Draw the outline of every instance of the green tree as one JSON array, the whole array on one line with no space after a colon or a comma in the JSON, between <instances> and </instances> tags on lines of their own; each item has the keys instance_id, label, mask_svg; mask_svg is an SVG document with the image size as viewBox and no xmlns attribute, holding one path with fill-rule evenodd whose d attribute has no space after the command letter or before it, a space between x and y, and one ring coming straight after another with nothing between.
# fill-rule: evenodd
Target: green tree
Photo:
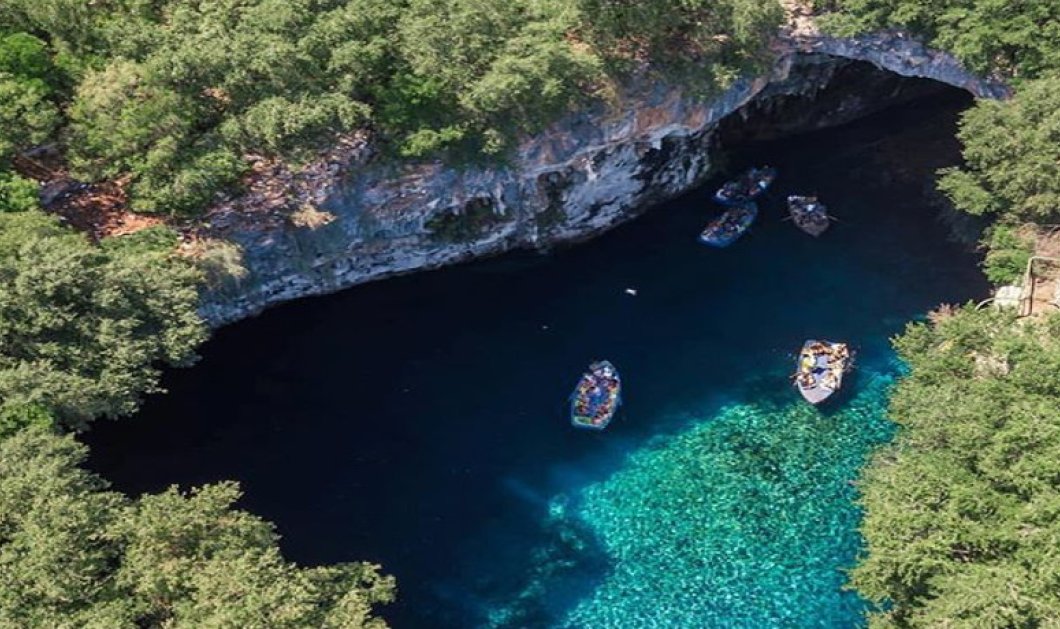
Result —
<instances>
[{"instance_id":1,"label":"green tree","mask_svg":"<svg viewBox=\"0 0 1060 629\"><path fill-rule=\"evenodd\" d=\"M1014 325L1012 315L966 308L934 325L914 324L894 344L912 370L893 393L890 416L903 427L896 441L876 454L861 480L865 517L862 528L868 551L852 574L852 582L863 595L881 605L869 626L888 627L1047 627L1060 621L1060 584L1056 567L1060 552L1060 438L1060 316L1035 324Z\"/></svg>"},{"instance_id":2,"label":"green tree","mask_svg":"<svg viewBox=\"0 0 1060 629\"><path fill-rule=\"evenodd\" d=\"M12 33L5 36L0 36L0 71L19 78L48 80L53 77L55 70L48 52L46 43L40 39L27 33Z\"/></svg>"},{"instance_id":3,"label":"green tree","mask_svg":"<svg viewBox=\"0 0 1060 629\"><path fill-rule=\"evenodd\" d=\"M1034 250L1034 239L1032 235L1023 233L1010 225L999 223L990 228L985 243L987 250L982 266L987 279L996 285L1017 284L1021 281Z\"/></svg>"},{"instance_id":4,"label":"green tree","mask_svg":"<svg viewBox=\"0 0 1060 629\"><path fill-rule=\"evenodd\" d=\"M1060 17L1060 5L1052 0L1023 0L1019 2L1008 2L1004 0L833 0L827 4L838 12L825 21L826 27L841 35L893 27L905 28L926 37L933 46L950 51L976 71L983 73L995 73L1015 79L1031 78L1060 69Z\"/></svg>"},{"instance_id":5,"label":"green tree","mask_svg":"<svg viewBox=\"0 0 1060 629\"><path fill-rule=\"evenodd\" d=\"M10 25L12 30L47 34L50 42L71 59L94 57L107 51L102 36L107 19L120 20L127 16L125 0L102 0L98 2L88 3L78 0L7 0L0 4L0 24Z\"/></svg>"},{"instance_id":6,"label":"green tree","mask_svg":"<svg viewBox=\"0 0 1060 629\"><path fill-rule=\"evenodd\" d=\"M142 65L119 59L99 72L90 72L79 85L70 111L71 125L71 161L77 176L93 180L116 176L143 168L187 142L195 121L195 103L171 90L153 85L147 80Z\"/></svg>"},{"instance_id":7,"label":"green tree","mask_svg":"<svg viewBox=\"0 0 1060 629\"><path fill-rule=\"evenodd\" d=\"M39 204L39 187L36 183L9 172L0 171L0 212L20 212L37 208Z\"/></svg>"},{"instance_id":8,"label":"green tree","mask_svg":"<svg viewBox=\"0 0 1060 629\"><path fill-rule=\"evenodd\" d=\"M250 629L384 627L383 622L373 616L374 606L393 600L393 579L379 575L377 566L350 564L318 568L300 568L282 559L273 527L255 516L231 508L241 494L234 483L209 485L185 495L175 489L133 500L105 490L105 482L80 467L88 451L70 436L62 437L31 427L0 442L0 608L0 627L56 627L159 628L239 627Z\"/></svg>"},{"instance_id":9,"label":"green tree","mask_svg":"<svg viewBox=\"0 0 1060 629\"><path fill-rule=\"evenodd\" d=\"M81 430L95 416L117 417L134 411L142 394L157 390L159 360L177 365L190 363L206 332L196 313L198 273L188 264L167 253L109 251L94 246L82 236L60 226L56 220L34 211L0 214L0 410L42 406L68 427Z\"/></svg>"},{"instance_id":10,"label":"green tree","mask_svg":"<svg viewBox=\"0 0 1060 629\"><path fill-rule=\"evenodd\" d=\"M958 136L962 143L966 165L963 169L953 168L944 170L939 185L959 209L974 214L996 213L1012 220L1052 220L1060 215L1060 76L1029 81L1021 87L1011 102L983 100L963 115Z\"/></svg>"},{"instance_id":11,"label":"green tree","mask_svg":"<svg viewBox=\"0 0 1060 629\"><path fill-rule=\"evenodd\" d=\"M120 549L108 540L106 531L127 501L120 494L104 491L105 482L79 467L87 451L70 437L60 438L39 429L27 429L0 441L0 567L0 627L131 627L135 616L135 602L123 597L108 576L120 555Z\"/></svg>"},{"instance_id":12,"label":"green tree","mask_svg":"<svg viewBox=\"0 0 1060 629\"><path fill-rule=\"evenodd\" d=\"M0 162L6 161L19 151L43 142L53 133L59 121L58 111L48 97L50 91L46 84L39 79L27 79L0 72Z\"/></svg>"},{"instance_id":13,"label":"green tree","mask_svg":"<svg viewBox=\"0 0 1060 629\"><path fill-rule=\"evenodd\" d=\"M272 154L296 154L301 147L311 147L319 145L324 138L344 130L355 128L368 120L371 110L365 105L335 92L297 101L292 101L282 97L270 97L256 103L239 116L227 119L220 129L223 137L234 145L242 147L246 150L264 150Z\"/></svg>"},{"instance_id":14,"label":"green tree","mask_svg":"<svg viewBox=\"0 0 1060 629\"><path fill-rule=\"evenodd\" d=\"M728 83L737 73L760 67L769 38L774 36L783 19L780 3L757 0L685 0L678 2L663 0L579 0L578 5L584 18L582 29L587 32L589 41L622 70L637 69L646 60L655 60L663 71L674 74L700 88L715 89Z\"/></svg>"}]
</instances>

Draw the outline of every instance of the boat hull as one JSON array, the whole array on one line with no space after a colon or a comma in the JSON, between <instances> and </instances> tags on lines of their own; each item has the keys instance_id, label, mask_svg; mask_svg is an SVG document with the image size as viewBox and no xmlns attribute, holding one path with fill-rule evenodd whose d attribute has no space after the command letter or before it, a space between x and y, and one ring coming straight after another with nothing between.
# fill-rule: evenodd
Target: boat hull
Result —
<instances>
[{"instance_id":1,"label":"boat hull","mask_svg":"<svg viewBox=\"0 0 1060 629\"><path fill-rule=\"evenodd\" d=\"M735 180L727 182L713 194L713 200L722 205L730 206L737 205L753 200L765 192L776 178L777 170L771 167L751 168Z\"/></svg>"},{"instance_id":2,"label":"boat hull","mask_svg":"<svg viewBox=\"0 0 1060 629\"><path fill-rule=\"evenodd\" d=\"M728 247L746 233L754 221L758 213L757 206L753 203L745 203L727 210L722 215L707 225L704 230L700 233L699 240L706 245L719 248Z\"/></svg>"}]
</instances>

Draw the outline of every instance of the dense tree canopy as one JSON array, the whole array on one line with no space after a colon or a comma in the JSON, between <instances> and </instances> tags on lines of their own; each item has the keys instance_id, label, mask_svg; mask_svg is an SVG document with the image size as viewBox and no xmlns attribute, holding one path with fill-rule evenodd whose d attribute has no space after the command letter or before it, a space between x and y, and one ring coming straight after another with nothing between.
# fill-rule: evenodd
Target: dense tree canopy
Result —
<instances>
[{"instance_id":1,"label":"dense tree canopy","mask_svg":"<svg viewBox=\"0 0 1060 629\"><path fill-rule=\"evenodd\" d=\"M895 344L912 373L898 385L892 400L891 417L903 427L896 442L878 452L863 481L865 520L862 528L869 552L853 574L853 583L862 593L885 607L872 618L872 627L1046 627L1060 623L1060 423L1060 316L1036 323L1016 324L1010 315L965 309L935 325L913 324Z\"/></svg>"},{"instance_id":2,"label":"dense tree canopy","mask_svg":"<svg viewBox=\"0 0 1060 629\"><path fill-rule=\"evenodd\" d=\"M57 136L66 141L75 174L90 180L130 175L132 204L138 210L174 213L195 211L241 177L245 153L300 157L339 132L373 128L400 155L418 157L442 151L494 155L505 150L519 133L536 129L575 104L606 93L615 73L641 68L657 59L659 68L676 68L678 60L693 61L698 71L684 74L706 87L721 86L759 60L780 19L779 5L771 0L652 1L606 0L165 0L153 3L130 0L9 0L0 7L0 32L13 33L0 44L0 122L21 121L19 125L0 124L0 151L9 153L46 140L58 124L56 102L68 112L67 128ZM5 68L11 64L23 68L22 75ZM26 33L43 34L45 43Z\"/></svg>"},{"instance_id":3,"label":"dense tree canopy","mask_svg":"<svg viewBox=\"0 0 1060 629\"><path fill-rule=\"evenodd\" d=\"M1050 0L830 0L821 4L839 11L828 20L831 29L843 34L892 27L904 28L927 38L933 46L953 52L971 68L982 73L996 73L1008 78L1032 78L1060 68L1060 3Z\"/></svg>"},{"instance_id":4,"label":"dense tree canopy","mask_svg":"<svg viewBox=\"0 0 1060 629\"><path fill-rule=\"evenodd\" d=\"M0 214L0 418L16 418L29 409L50 411L65 427L82 428L91 417L125 415L135 410L141 394L157 389L159 360L181 365L190 361L205 332L196 312L198 274L191 266L175 258L170 251L114 246L96 247L83 236L59 225L55 219L34 210Z\"/></svg>"},{"instance_id":5,"label":"dense tree canopy","mask_svg":"<svg viewBox=\"0 0 1060 629\"><path fill-rule=\"evenodd\" d=\"M948 169L940 181L940 187L961 210L974 214L997 213L1006 220L1021 221L1055 222L1060 216L1060 75L1025 82L1010 102L983 100L963 115L959 133L966 167Z\"/></svg>"},{"instance_id":6,"label":"dense tree canopy","mask_svg":"<svg viewBox=\"0 0 1060 629\"><path fill-rule=\"evenodd\" d=\"M71 437L58 437L43 429L29 428L0 442L0 628L30 627L168 628L238 627L244 629L322 628L349 629L385 626L373 614L376 605L393 600L393 579L379 575L376 565L350 564L302 569L282 559L272 525L231 506L241 495L234 483L213 484L183 495L174 488L134 500L106 490L104 481L80 467L87 450Z\"/></svg>"},{"instance_id":7,"label":"dense tree canopy","mask_svg":"<svg viewBox=\"0 0 1060 629\"><path fill-rule=\"evenodd\" d=\"M0 28L0 165L10 159L15 153L45 141L55 130L59 123L59 111L52 100L53 90L51 83L58 79L44 41L26 33L16 33L4 35Z\"/></svg>"}]
</instances>

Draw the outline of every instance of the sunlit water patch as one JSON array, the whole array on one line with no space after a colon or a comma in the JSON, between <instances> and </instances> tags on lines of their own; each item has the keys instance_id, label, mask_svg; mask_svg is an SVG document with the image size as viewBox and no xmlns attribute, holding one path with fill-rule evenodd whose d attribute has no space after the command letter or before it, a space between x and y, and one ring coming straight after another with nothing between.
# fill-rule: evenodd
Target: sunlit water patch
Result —
<instances>
[{"instance_id":1,"label":"sunlit water patch","mask_svg":"<svg viewBox=\"0 0 1060 629\"><path fill-rule=\"evenodd\" d=\"M893 379L887 374L861 374L862 387L840 409L822 411L801 402L780 403L772 400L729 405L715 415L692 419L687 430L656 440L632 453L623 467L607 479L551 501L548 518L555 539L536 551L537 571L521 595L488 611L489 625L514 627L537 623L569 627L849 627L860 623L864 602L842 587L859 545L855 477L869 450L890 438L894 427L884 416L885 395ZM594 537L604 553L591 561L607 568L602 582L559 618L548 615L564 606L551 604L551 596L562 596L565 571L578 571L580 553L589 552Z\"/></svg>"}]
</instances>

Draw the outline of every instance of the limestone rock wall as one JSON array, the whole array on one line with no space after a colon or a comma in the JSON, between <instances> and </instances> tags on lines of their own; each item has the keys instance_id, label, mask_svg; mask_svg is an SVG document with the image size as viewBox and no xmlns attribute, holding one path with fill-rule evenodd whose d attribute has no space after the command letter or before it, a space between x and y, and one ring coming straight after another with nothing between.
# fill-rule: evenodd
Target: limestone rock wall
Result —
<instances>
[{"instance_id":1,"label":"limestone rock wall","mask_svg":"<svg viewBox=\"0 0 1060 629\"><path fill-rule=\"evenodd\" d=\"M354 143L337 158L312 165L292 205L308 202L327 214L330 223L301 227L281 215L257 215L253 195L240 201L246 212L218 216L213 233L242 247L248 276L213 291L205 298L201 313L214 327L252 315L271 305L304 296L327 293L367 281L523 248L539 248L589 238L701 183L711 170L710 149L719 121L760 98L813 93L827 83L844 64L859 60L904 76L929 78L968 90L979 97L999 98L1006 94L1004 86L967 73L956 60L897 33L850 39L786 35L777 41L774 67L762 76L743 79L709 101L686 93L680 86L657 84L631 89L619 107L573 113L544 132L525 141L505 166L453 168L440 163L412 165L400 169L372 162L371 146Z\"/></svg>"}]
</instances>

